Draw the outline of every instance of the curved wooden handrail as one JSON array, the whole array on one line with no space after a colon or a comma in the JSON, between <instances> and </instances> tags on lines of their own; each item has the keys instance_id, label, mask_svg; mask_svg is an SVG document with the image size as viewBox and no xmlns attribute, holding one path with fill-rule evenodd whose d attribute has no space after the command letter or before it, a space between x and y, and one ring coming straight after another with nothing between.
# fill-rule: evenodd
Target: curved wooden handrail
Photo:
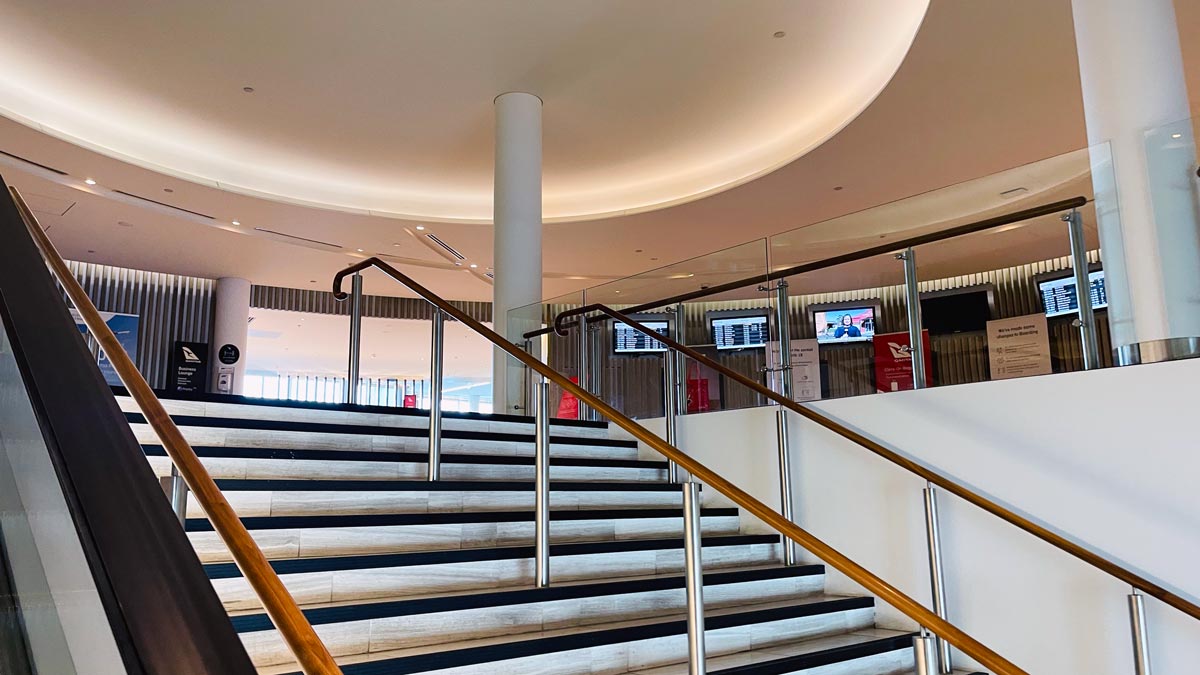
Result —
<instances>
[{"instance_id":1,"label":"curved wooden handrail","mask_svg":"<svg viewBox=\"0 0 1200 675\"><path fill-rule=\"evenodd\" d=\"M846 439L858 444L880 457L911 472L1065 552L1196 619L1200 619L1200 606L1074 541L1048 529L979 494L954 480L855 431L806 406L793 401L707 356L649 328L622 312L601 304L595 304L559 313L552 326L559 336L566 334L566 320L592 312L601 312L649 336L670 348L685 355Z\"/></svg>"},{"instance_id":2,"label":"curved wooden handrail","mask_svg":"<svg viewBox=\"0 0 1200 675\"><path fill-rule=\"evenodd\" d=\"M160 439L162 445L232 555L237 565L258 596L266 612L294 655L305 675L340 675L341 671L239 518L178 428L65 263L16 188L10 187L10 192L26 226L43 256L145 417Z\"/></svg>"},{"instance_id":3,"label":"curved wooden handrail","mask_svg":"<svg viewBox=\"0 0 1200 675\"><path fill-rule=\"evenodd\" d=\"M561 387L638 439L679 465L693 476L730 499L903 613L960 649L997 675L1028 675L1024 671L921 604L813 535L791 522L762 502L667 442L558 372L541 362L466 313L378 258L372 256L335 274L332 291L336 299L343 300L349 295L340 288L345 277L368 268L375 267L420 296L439 310L470 328L525 365Z\"/></svg>"}]
</instances>

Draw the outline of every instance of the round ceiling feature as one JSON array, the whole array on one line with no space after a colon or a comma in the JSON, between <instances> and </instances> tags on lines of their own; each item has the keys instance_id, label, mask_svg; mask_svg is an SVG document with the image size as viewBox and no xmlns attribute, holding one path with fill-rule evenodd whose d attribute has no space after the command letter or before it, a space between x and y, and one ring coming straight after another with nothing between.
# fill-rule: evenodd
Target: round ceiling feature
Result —
<instances>
[{"instance_id":1,"label":"round ceiling feature","mask_svg":"<svg viewBox=\"0 0 1200 675\"><path fill-rule=\"evenodd\" d=\"M0 13L0 114L91 150L177 178L282 202L431 222L488 222L492 221L494 98L504 91L529 91L543 99L543 216L546 221L579 221L666 208L729 189L779 168L820 145L860 114L887 85L904 59L928 9L928 0L811 0L696 3L685 0L526 0L516 3L482 3L472 0L408 3L373 0L344 4L299 0L286 3L202 3L162 0L150 11L134 0L76 4L69 13L39 0L11 0ZM235 70L271 85L240 105L229 105L228 91L255 91L230 73ZM762 40L787 24L787 40Z\"/></svg>"}]
</instances>

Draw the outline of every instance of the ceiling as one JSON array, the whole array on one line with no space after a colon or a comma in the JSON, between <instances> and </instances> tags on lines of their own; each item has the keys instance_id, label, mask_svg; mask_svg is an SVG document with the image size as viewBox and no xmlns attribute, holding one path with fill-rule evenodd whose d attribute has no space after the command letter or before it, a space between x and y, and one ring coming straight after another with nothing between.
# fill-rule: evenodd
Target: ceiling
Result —
<instances>
[{"instance_id":1,"label":"ceiling","mask_svg":"<svg viewBox=\"0 0 1200 675\"><path fill-rule=\"evenodd\" d=\"M917 212L899 212L887 219L829 219L1076 150L1086 145L1074 44L1069 0L932 0L907 56L883 91L841 131L794 161L753 180L686 203L625 215L546 224L544 240L545 296L558 295L801 226L813 227L797 240L806 254L843 248L1006 206L998 194L931 200ZM416 279L450 298L490 300L491 227L487 224L404 219L310 206L231 191L111 157L5 118L0 121L0 150L55 169L66 176L0 154L0 174L39 200L39 217L65 255L82 260L208 277L241 276L259 284L324 288L337 270L368 254L386 256ZM624 3L587 3L597 15L581 14L575 32L513 50L528 60L541 48L549 83L573 73L585 82L620 64L557 62L552 46L562 47L567 37L621 24L622 10L651 23L663 42L712 35L720 67L701 68L713 57L683 48L655 53L653 66L727 73L743 56L720 48L724 39L755 42L746 57L755 69L740 81L690 80L700 106L726 112L717 119L693 116L692 138L708 139L736 116L737 127L752 127L721 100L781 87L785 76L763 62L773 50L792 50L790 60L805 61L810 40L792 40L805 29L793 24L766 25L796 3L753 3L755 10L722 17L706 2L700 15L723 25L706 28L674 11L678 32ZM37 36L36 59L60 67L72 61L95 81L79 91L122 92L142 81L115 67L137 49L79 34L78 10L96 26L143 26L147 20L105 2L106 16L94 16L91 2L5 3L0 24L2 72L12 72L31 58L27 34ZM168 98L189 87L232 86L233 119L257 119L254 142L277 143L295 120L318 114L323 106L308 99L274 100L271 87L240 76L288 71L271 49L246 53L242 41L274 45L277 37L211 39L225 51L198 50L216 75L229 74L230 82L182 78L160 87ZM616 141L567 158L563 153L605 128L609 139L630 139L603 125L657 116L655 110L628 106L629 98L613 97L580 110L546 104L546 185L622 166ZM408 156L391 143L411 142L409 129L375 130L378 146L345 145L363 153L362 171L403 171ZM1177 1L1191 92L1200 92L1200 9ZM349 107L319 124L294 151L302 154L360 132ZM491 156L490 127L453 137L430 176L469 156ZM210 108L184 103L155 117L226 128L226 112L196 123L196 113ZM314 82L329 82L329 69L345 69L359 54L323 48L310 50L324 60ZM418 77L404 105L431 106L441 92ZM1034 193L1054 190L1062 175L1018 177ZM162 30L147 48L162 51L164 41L186 44L188 30ZM403 295L395 285L369 274L365 289L372 294ZM409 66L372 64L373 87ZM433 232L465 257L461 266L424 236ZM430 3L389 3L379 12L432 11ZM455 71L436 72L441 61L424 59L422 76L448 81ZM472 43L473 34L452 31L426 16L454 44ZM794 118L811 112L812 100L780 109ZM147 14L198 11L169 2ZM648 167L660 156L633 142L629 157L649 151ZM960 260L963 265L988 264L986 252ZM279 158L267 152L248 164L270 166ZM629 94L635 100L657 101L658 90ZM631 44L651 51L646 35L630 35ZM535 2L494 3L516 9L542 6ZM334 153L313 161L344 162L348 155ZM702 60L670 65L676 53ZM492 63L479 60L479 70L495 73ZM478 169L490 175L490 158ZM28 48L14 57L12 44ZM52 9L53 22L38 21ZM500 32L517 29L499 21ZM297 174L310 165L296 161Z\"/></svg>"},{"instance_id":2,"label":"ceiling","mask_svg":"<svg viewBox=\"0 0 1200 675\"><path fill-rule=\"evenodd\" d=\"M42 131L130 163L226 190L310 205L419 220L491 222L493 99L506 91L529 91L545 101L543 212L548 221L574 221L659 208L727 189L782 166L829 138L862 111L886 85L904 58L924 15L929 0L751 0L699 3L687 0L535 0L400 2L392 0L195 3L186 0L79 2L13 1L1 8L0 104L6 117L31 122Z\"/></svg>"}]
</instances>

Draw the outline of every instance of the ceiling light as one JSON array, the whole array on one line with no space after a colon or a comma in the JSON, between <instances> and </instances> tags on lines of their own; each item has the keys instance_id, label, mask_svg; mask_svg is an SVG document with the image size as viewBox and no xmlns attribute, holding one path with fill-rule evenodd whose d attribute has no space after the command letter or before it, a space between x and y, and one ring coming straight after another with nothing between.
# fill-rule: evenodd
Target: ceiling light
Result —
<instances>
[{"instance_id":1,"label":"ceiling light","mask_svg":"<svg viewBox=\"0 0 1200 675\"><path fill-rule=\"evenodd\" d=\"M165 188L162 190L166 193L172 193L175 191L171 188Z\"/></svg>"},{"instance_id":2,"label":"ceiling light","mask_svg":"<svg viewBox=\"0 0 1200 675\"><path fill-rule=\"evenodd\" d=\"M690 273L686 276L689 278L694 277L695 275L694 273Z\"/></svg>"},{"instance_id":3,"label":"ceiling light","mask_svg":"<svg viewBox=\"0 0 1200 675\"><path fill-rule=\"evenodd\" d=\"M476 264L470 264L469 267L473 269L477 268L479 266Z\"/></svg>"},{"instance_id":4,"label":"ceiling light","mask_svg":"<svg viewBox=\"0 0 1200 675\"><path fill-rule=\"evenodd\" d=\"M462 266L462 262L460 262L456 261L454 264L461 267Z\"/></svg>"},{"instance_id":5,"label":"ceiling light","mask_svg":"<svg viewBox=\"0 0 1200 675\"><path fill-rule=\"evenodd\" d=\"M832 189L835 191L839 191L843 190L843 186L834 186Z\"/></svg>"},{"instance_id":6,"label":"ceiling light","mask_svg":"<svg viewBox=\"0 0 1200 675\"><path fill-rule=\"evenodd\" d=\"M620 290L616 290L615 293L620 294L621 292Z\"/></svg>"},{"instance_id":7,"label":"ceiling light","mask_svg":"<svg viewBox=\"0 0 1200 675\"><path fill-rule=\"evenodd\" d=\"M416 229L419 231L423 231L426 229L425 226L416 226Z\"/></svg>"},{"instance_id":8,"label":"ceiling light","mask_svg":"<svg viewBox=\"0 0 1200 675\"><path fill-rule=\"evenodd\" d=\"M401 244L399 243L394 243L393 246L396 247L401 247Z\"/></svg>"},{"instance_id":9,"label":"ceiling light","mask_svg":"<svg viewBox=\"0 0 1200 675\"><path fill-rule=\"evenodd\" d=\"M90 178L86 178L84 182L88 185L96 185L96 181Z\"/></svg>"},{"instance_id":10,"label":"ceiling light","mask_svg":"<svg viewBox=\"0 0 1200 675\"><path fill-rule=\"evenodd\" d=\"M356 248L357 252L364 252L364 249L360 248Z\"/></svg>"},{"instance_id":11,"label":"ceiling light","mask_svg":"<svg viewBox=\"0 0 1200 675\"><path fill-rule=\"evenodd\" d=\"M1180 133L1175 133L1177 134L1172 134L1171 138L1174 139L1178 139L1182 137L1182 134Z\"/></svg>"},{"instance_id":12,"label":"ceiling light","mask_svg":"<svg viewBox=\"0 0 1200 675\"><path fill-rule=\"evenodd\" d=\"M775 38L782 38L786 36L786 32L784 31L778 31L773 34L774 39Z\"/></svg>"},{"instance_id":13,"label":"ceiling light","mask_svg":"<svg viewBox=\"0 0 1200 675\"><path fill-rule=\"evenodd\" d=\"M252 93L256 90L253 87L249 86L244 86L242 89L243 92L248 93Z\"/></svg>"},{"instance_id":14,"label":"ceiling light","mask_svg":"<svg viewBox=\"0 0 1200 675\"><path fill-rule=\"evenodd\" d=\"M87 252L90 254L94 254L95 252L95 250L88 250Z\"/></svg>"},{"instance_id":15,"label":"ceiling light","mask_svg":"<svg viewBox=\"0 0 1200 675\"><path fill-rule=\"evenodd\" d=\"M242 224L238 221L233 219L232 224L232 225L236 226L240 226Z\"/></svg>"},{"instance_id":16,"label":"ceiling light","mask_svg":"<svg viewBox=\"0 0 1200 675\"><path fill-rule=\"evenodd\" d=\"M129 222L125 221L119 221L116 223L120 226L125 227L133 227L133 224Z\"/></svg>"}]
</instances>

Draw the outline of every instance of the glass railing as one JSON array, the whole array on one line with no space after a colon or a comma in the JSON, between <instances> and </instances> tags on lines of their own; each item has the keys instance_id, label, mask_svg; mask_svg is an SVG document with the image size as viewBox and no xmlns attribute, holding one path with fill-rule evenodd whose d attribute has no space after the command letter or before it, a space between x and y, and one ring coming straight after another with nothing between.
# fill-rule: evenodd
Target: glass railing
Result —
<instances>
[{"instance_id":1,"label":"glass railing","mask_svg":"<svg viewBox=\"0 0 1200 675\"><path fill-rule=\"evenodd\" d=\"M584 290L565 298L529 306L510 316L510 337L519 343L532 326L549 325L562 310L601 302L666 331L692 348L779 392L784 384L778 353L780 301L786 297L791 359L791 396L797 400L817 400L914 389L923 361L925 387L1083 370L1090 337L1080 326L1073 244L1086 256L1089 294L1094 306L1092 368L1113 363L1093 195L1093 172L1112 172L1104 147L1084 149L808 226ZM588 368L589 389L632 418L662 416L664 356L650 340L609 320L596 320ZM680 364L687 414L766 405L762 395L691 360ZM567 338L553 336L538 345L540 357L568 373L580 370L579 341L573 325ZM918 355L910 337L910 318L921 320L923 351Z\"/></svg>"},{"instance_id":2,"label":"glass railing","mask_svg":"<svg viewBox=\"0 0 1200 675\"><path fill-rule=\"evenodd\" d=\"M0 672L27 675L38 673L74 674L126 672L118 655L115 638L107 620L60 483L28 395L5 327L0 323Z\"/></svg>"}]
</instances>

